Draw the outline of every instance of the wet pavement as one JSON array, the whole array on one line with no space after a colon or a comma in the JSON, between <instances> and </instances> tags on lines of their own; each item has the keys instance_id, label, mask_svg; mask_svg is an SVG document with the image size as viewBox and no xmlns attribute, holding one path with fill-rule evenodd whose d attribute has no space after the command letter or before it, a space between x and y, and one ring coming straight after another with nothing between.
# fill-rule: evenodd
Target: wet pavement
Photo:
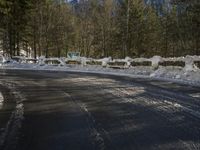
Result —
<instances>
[{"instance_id":1,"label":"wet pavement","mask_svg":"<svg viewBox=\"0 0 200 150\"><path fill-rule=\"evenodd\" d=\"M64 72L38 71L0 70L0 92L3 98L0 103L0 150L155 150L184 149L200 150L200 88L196 87L168 82L149 79L122 77L111 75L106 75L82 73Z\"/></svg>"}]
</instances>

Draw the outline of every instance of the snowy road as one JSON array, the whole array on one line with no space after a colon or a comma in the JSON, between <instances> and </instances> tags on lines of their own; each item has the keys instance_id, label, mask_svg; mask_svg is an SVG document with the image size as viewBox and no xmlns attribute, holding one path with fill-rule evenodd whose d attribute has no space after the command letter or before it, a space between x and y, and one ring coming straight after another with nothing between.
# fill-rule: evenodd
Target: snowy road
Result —
<instances>
[{"instance_id":1,"label":"snowy road","mask_svg":"<svg viewBox=\"0 0 200 150\"><path fill-rule=\"evenodd\" d=\"M0 149L3 150L154 150L183 149L200 150L200 89L196 87L149 79L131 78L128 77L81 73L37 71L22 71L16 70L4 71L0 70L0 92L2 96L0 104Z\"/></svg>"}]
</instances>

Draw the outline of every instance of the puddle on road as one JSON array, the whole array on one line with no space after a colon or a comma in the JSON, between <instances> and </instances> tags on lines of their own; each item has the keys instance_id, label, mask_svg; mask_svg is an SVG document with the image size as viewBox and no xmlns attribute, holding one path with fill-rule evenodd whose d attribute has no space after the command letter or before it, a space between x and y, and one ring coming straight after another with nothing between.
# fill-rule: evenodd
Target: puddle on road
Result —
<instances>
[{"instance_id":1,"label":"puddle on road","mask_svg":"<svg viewBox=\"0 0 200 150\"><path fill-rule=\"evenodd\" d=\"M0 93L0 109L2 109L4 100L4 98L1 92Z\"/></svg>"}]
</instances>

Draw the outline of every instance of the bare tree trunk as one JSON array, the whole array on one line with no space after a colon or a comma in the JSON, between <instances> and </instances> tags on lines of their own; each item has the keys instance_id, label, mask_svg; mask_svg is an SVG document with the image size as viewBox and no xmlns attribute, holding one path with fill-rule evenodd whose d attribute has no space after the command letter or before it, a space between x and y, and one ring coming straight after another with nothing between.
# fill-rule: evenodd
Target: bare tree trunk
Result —
<instances>
[{"instance_id":1,"label":"bare tree trunk","mask_svg":"<svg viewBox=\"0 0 200 150\"><path fill-rule=\"evenodd\" d=\"M46 43L45 56L47 59L48 57L48 51L49 47L48 44L48 40L47 36L45 37Z\"/></svg>"},{"instance_id":2,"label":"bare tree trunk","mask_svg":"<svg viewBox=\"0 0 200 150\"><path fill-rule=\"evenodd\" d=\"M37 56L36 43L36 38L34 33L33 45L34 55L35 60Z\"/></svg>"},{"instance_id":3,"label":"bare tree trunk","mask_svg":"<svg viewBox=\"0 0 200 150\"><path fill-rule=\"evenodd\" d=\"M16 46L17 56L21 55L20 54L20 47L19 43L20 45L19 38L19 33L17 31L16 38L16 44L17 48Z\"/></svg>"},{"instance_id":4,"label":"bare tree trunk","mask_svg":"<svg viewBox=\"0 0 200 150\"><path fill-rule=\"evenodd\" d=\"M9 38L9 51L11 58L13 55L13 49L12 45L13 47L12 42L12 30L10 25L9 28L9 36L8 34Z\"/></svg>"},{"instance_id":5,"label":"bare tree trunk","mask_svg":"<svg viewBox=\"0 0 200 150\"><path fill-rule=\"evenodd\" d=\"M124 59L128 53L129 56L129 48L128 44L129 38L129 25L130 11L130 2L131 1L127 0L127 11L126 24L126 41L124 55Z\"/></svg>"}]
</instances>

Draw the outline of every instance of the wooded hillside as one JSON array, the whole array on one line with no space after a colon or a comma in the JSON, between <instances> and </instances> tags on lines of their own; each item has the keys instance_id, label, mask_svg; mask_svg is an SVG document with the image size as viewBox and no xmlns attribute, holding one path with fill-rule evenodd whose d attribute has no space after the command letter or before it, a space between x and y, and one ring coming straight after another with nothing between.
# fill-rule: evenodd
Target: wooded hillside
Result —
<instances>
[{"instance_id":1,"label":"wooded hillside","mask_svg":"<svg viewBox=\"0 0 200 150\"><path fill-rule=\"evenodd\" d=\"M124 0L120 1L112 0L80 0L79 3L70 3L65 0L0 0L0 50L12 56L19 55L21 48L29 53L34 53L34 57L44 55L47 57L54 56L58 57L65 56L68 51L80 51L82 56L97 58L111 56L115 58L124 58L125 56L136 57L150 57L154 55L159 55L165 57L173 56L196 55L200 55L200 4L199 0L183 0L179 1L175 0L171 0L170 4L164 3L158 10L153 5L145 3L145 0Z\"/></svg>"}]
</instances>

